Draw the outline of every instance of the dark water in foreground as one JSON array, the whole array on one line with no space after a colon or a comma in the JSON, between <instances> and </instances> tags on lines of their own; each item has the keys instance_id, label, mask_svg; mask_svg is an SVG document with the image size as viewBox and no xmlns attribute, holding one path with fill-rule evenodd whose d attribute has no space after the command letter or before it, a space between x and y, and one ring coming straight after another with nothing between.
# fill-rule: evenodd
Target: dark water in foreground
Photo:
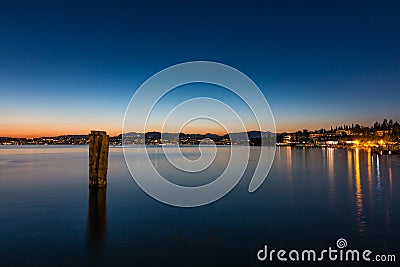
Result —
<instances>
[{"instance_id":1,"label":"dark water in foreground","mask_svg":"<svg viewBox=\"0 0 400 267\"><path fill-rule=\"evenodd\" d=\"M27 147L0 147L0 266L222 266L273 265L257 262L256 252L266 244L273 249L294 249L335 247L337 238L346 238L349 248L370 249L375 253L395 254L400 261L400 158L396 156L378 156L362 150L277 148L274 164L264 184L253 194L247 193L251 166L245 176L229 194L211 205L187 209L168 206L151 198L138 187L131 177L125 164L121 148L111 148L108 179L109 183L106 191L88 192L88 163L87 146L49 147ZM159 169L177 183L187 183L185 176L171 171L163 158L158 156L159 148L153 148L152 158ZM199 176L195 183L206 182L221 172L220 167L225 166L229 148L220 148L214 167L207 175ZM189 155L194 148L185 148ZM140 153L133 149L131 153Z\"/></svg>"}]
</instances>

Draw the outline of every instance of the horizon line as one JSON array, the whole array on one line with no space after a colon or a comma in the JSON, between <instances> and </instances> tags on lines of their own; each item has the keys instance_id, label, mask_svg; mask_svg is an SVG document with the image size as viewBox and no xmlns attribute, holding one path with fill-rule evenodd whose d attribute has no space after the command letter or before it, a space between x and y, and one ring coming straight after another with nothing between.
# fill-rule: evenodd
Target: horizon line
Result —
<instances>
[{"instance_id":1,"label":"horizon line","mask_svg":"<svg viewBox=\"0 0 400 267\"><path fill-rule=\"evenodd\" d=\"M50 134L29 134L24 136L12 134L13 135L8 135L0 136L2 138L22 138L29 139L49 137L53 138L63 136L80 135L84 136L90 134L91 129L85 131L88 133L72 133ZM323 128L317 127L313 127L313 130L308 130L306 126L305 128L301 127L303 129L289 130L276 130L275 132L267 131L268 132L277 134L288 133L294 133L306 129L310 132L314 132L318 131L322 129L329 131L329 129L322 127ZM338 124L334 126L329 127L335 128L343 126L359 125L361 127L373 127L374 123L381 122L376 121L375 122L371 122L368 126L362 125L358 123L350 123ZM187 134L200 134L198 135L214 134L219 136L223 136L230 133L223 133L225 134L209 132L204 133L196 132L185 133L184 131L180 133ZM115 131L110 130L110 131L103 129L98 129L96 130L108 132L108 136L115 137L124 133L121 132L119 133ZM391 121L398 124L398 120L387 119L382 120L387 122ZM156 132L162 133L161 131L150 130L145 133ZM261 131L256 129L246 131L248 132L257 131ZM140 133L144 134L141 132L132 131L125 134L133 132ZM230 134L239 133L241 132L233 132ZM172 133L170 132L163 132L166 133ZM171 134L176 134L175 132Z\"/></svg>"}]
</instances>

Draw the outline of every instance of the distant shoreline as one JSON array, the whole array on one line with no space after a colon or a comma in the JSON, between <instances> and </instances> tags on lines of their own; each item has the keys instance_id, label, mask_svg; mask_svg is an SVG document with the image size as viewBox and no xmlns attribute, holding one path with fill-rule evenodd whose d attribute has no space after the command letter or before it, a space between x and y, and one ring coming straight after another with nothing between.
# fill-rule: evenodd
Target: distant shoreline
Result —
<instances>
[{"instance_id":1,"label":"distant shoreline","mask_svg":"<svg viewBox=\"0 0 400 267\"><path fill-rule=\"evenodd\" d=\"M129 132L116 136L110 137L109 142L111 146L134 145L152 145L156 146L169 145L190 145L209 144L229 146L234 145L267 146L319 147L352 148L370 148L379 153L400 153L400 124L396 121L384 119L382 123L375 122L372 126L367 127L356 124L336 126L335 128L331 127L330 130L323 129L312 131L304 130L291 133L278 133L259 131L255 130L246 132L231 133L223 135L219 135L210 133L202 134L169 133L153 132L140 133L136 132ZM62 135L55 137L23 138L0 137L0 145L86 145L89 141L89 135Z\"/></svg>"}]
</instances>

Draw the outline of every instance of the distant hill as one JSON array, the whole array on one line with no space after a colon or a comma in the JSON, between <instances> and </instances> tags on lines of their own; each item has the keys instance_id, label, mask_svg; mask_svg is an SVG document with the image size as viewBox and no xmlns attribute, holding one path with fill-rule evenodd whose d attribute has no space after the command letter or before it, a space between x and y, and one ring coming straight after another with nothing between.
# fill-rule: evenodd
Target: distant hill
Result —
<instances>
[{"instance_id":1,"label":"distant hill","mask_svg":"<svg viewBox=\"0 0 400 267\"><path fill-rule=\"evenodd\" d=\"M221 140L228 139L231 143L244 144L249 143L252 145L271 144L275 144L276 138L276 134L271 132L253 131L247 132L241 132L228 134L220 136L220 135L210 133L202 134L171 133L151 132L144 133L131 132L125 133L123 136L128 139L141 139L147 142L155 142L155 140L163 139L163 141L184 140L201 140L209 138L215 142L220 142ZM120 134L119 138L123 137Z\"/></svg>"}]
</instances>

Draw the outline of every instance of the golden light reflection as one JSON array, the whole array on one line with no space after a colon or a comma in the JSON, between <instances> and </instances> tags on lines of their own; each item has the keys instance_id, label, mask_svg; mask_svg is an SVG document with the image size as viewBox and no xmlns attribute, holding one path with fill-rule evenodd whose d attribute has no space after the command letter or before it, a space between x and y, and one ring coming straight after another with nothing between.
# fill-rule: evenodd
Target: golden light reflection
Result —
<instances>
[{"instance_id":1,"label":"golden light reflection","mask_svg":"<svg viewBox=\"0 0 400 267\"><path fill-rule=\"evenodd\" d=\"M353 165L352 152L353 151L349 150L347 152L347 164L348 168L347 166L349 180L351 181L351 180L353 176L353 169L352 171ZM352 193L353 188L352 190L352 182L349 182L349 185Z\"/></svg>"},{"instance_id":2,"label":"golden light reflection","mask_svg":"<svg viewBox=\"0 0 400 267\"><path fill-rule=\"evenodd\" d=\"M363 204L363 198L361 182L360 167L359 148L355 149L355 176L356 196L356 210L357 224L361 233L365 233L365 222L363 216L364 209Z\"/></svg>"}]
</instances>

